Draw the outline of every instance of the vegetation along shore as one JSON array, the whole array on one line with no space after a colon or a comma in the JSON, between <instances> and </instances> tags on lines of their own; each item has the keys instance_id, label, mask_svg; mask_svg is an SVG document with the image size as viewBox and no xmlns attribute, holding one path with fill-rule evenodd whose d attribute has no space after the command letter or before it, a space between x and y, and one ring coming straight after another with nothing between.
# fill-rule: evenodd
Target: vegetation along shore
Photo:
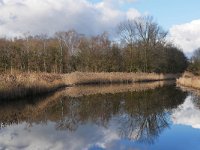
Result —
<instances>
[{"instance_id":1,"label":"vegetation along shore","mask_svg":"<svg viewBox=\"0 0 200 150\"><path fill-rule=\"evenodd\" d=\"M181 86L183 86L191 88L198 89L200 90L200 76L195 75L189 72L186 72L182 75L183 76L178 79L177 80L177 84Z\"/></svg>"},{"instance_id":2,"label":"vegetation along shore","mask_svg":"<svg viewBox=\"0 0 200 150\"><path fill-rule=\"evenodd\" d=\"M21 97L37 95L46 93L51 92L63 87L69 87L78 85L93 84L103 84L107 83L111 84L116 83L125 83L144 82L153 81L172 80L177 78L177 75L171 74L162 74L148 73L150 74L144 73L123 73L119 72L109 73L104 72L100 73L87 72L72 72L74 73L63 74L41 73L20 73L6 74L0 75L0 80L1 84L0 89L0 99L15 99Z\"/></svg>"},{"instance_id":3,"label":"vegetation along shore","mask_svg":"<svg viewBox=\"0 0 200 150\"><path fill-rule=\"evenodd\" d=\"M195 50L193 54L193 55L190 60L189 65L186 72L178 79L177 78L177 83L178 85L187 87L196 89L200 90L200 48L196 50Z\"/></svg>"}]
</instances>

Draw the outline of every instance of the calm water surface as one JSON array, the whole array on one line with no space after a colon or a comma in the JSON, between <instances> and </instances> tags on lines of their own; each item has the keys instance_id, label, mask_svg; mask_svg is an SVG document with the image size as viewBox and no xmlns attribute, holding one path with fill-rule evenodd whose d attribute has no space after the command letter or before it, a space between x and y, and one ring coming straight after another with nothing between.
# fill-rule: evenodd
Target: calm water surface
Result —
<instances>
[{"instance_id":1,"label":"calm water surface","mask_svg":"<svg viewBox=\"0 0 200 150\"><path fill-rule=\"evenodd\" d=\"M169 150L173 149L178 150L200 150L200 97L188 92L184 92L172 85L168 86L158 87L154 89L134 91L130 92L124 92L113 94L97 94L85 96L76 96L72 97L66 94L67 89L46 97L26 100L22 100L15 102L2 102L0 105L0 150L31 149L35 150L38 149L44 150L49 149L62 150L66 149L73 150L102 150L106 149L111 150Z\"/></svg>"}]
</instances>

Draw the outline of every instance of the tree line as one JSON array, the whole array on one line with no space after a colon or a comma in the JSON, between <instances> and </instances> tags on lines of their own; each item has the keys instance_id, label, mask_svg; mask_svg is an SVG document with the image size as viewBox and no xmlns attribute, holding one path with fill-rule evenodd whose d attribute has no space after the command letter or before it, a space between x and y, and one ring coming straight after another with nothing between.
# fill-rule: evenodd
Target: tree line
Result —
<instances>
[{"instance_id":1,"label":"tree line","mask_svg":"<svg viewBox=\"0 0 200 150\"><path fill-rule=\"evenodd\" d=\"M188 71L189 71L196 75L200 75L200 48L197 48L193 53L191 58L189 62L189 64Z\"/></svg>"},{"instance_id":2,"label":"tree line","mask_svg":"<svg viewBox=\"0 0 200 150\"><path fill-rule=\"evenodd\" d=\"M167 42L166 39L167 32L162 29L153 19L152 17L141 17L134 20L125 21L119 24L117 30L117 36L113 38L118 40L111 40L106 32L95 36L86 36L78 33L74 30L70 30L66 32L57 32L54 36L50 37L43 35L32 36L26 35L22 38L7 39L2 37L0 40L0 72L6 72L16 70L27 72L34 71L39 72L43 72L66 73L75 71L106 72L146 72L169 73L174 73L183 72L187 66L187 60L183 52L172 44Z\"/></svg>"}]
</instances>

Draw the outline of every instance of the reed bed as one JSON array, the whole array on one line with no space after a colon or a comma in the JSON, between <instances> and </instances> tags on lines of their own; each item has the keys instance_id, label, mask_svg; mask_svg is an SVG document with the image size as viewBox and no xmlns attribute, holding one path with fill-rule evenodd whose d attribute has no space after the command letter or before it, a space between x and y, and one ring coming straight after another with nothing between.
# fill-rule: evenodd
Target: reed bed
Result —
<instances>
[{"instance_id":1,"label":"reed bed","mask_svg":"<svg viewBox=\"0 0 200 150\"><path fill-rule=\"evenodd\" d=\"M102 94L111 94L127 92L134 92L143 91L151 89L156 89L154 88L162 87L166 85L171 85L175 84L175 81L157 81L155 82L142 83L124 84L119 84L103 85L99 86L99 85L94 86L92 85L83 85L71 87L66 89L64 93L65 93L66 96L73 97L78 97L91 95Z\"/></svg>"},{"instance_id":2,"label":"reed bed","mask_svg":"<svg viewBox=\"0 0 200 150\"><path fill-rule=\"evenodd\" d=\"M92 84L96 84L115 83L127 83L142 82L159 81L166 80L170 80L175 79L179 76L176 74L165 74L147 73L132 73L114 72L109 72L111 73L103 72L99 73L85 72L73 72L75 73L66 74L65 76L65 80L68 85L77 85Z\"/></svg>"},{"instance_id":3,"label":"reed bed","mask_svg":"<svg viewBox=\"0 0 200 150\"><path fill-rule=\"evenodd\" d=\"M200 89L200 76L196 76L193 74L189 72L185 72L182 76L183 77L181 77L176 80L177 84L183 86L191 88Z\"/></svg>"},{"instance_id":4,"label":"reed bed","mask_svg":"<svg viewBox=\"0 0 200 150\"><path fill-rule=\"evenodd\" d=\"M104 84L125 83L144 82L153 81L158 81L175 79L178 75L169 74L163 75L165 74L145 73L123 73L117 72L109 73L103 72L99 73L83 72L75 72L67 74L62 74L34 73L23 73L15 72L17 73L9 74L0 74L0 100L5 99L16 99L22 97L31 96L35 96L53 91L54 91L62 87L71 86L83 85L94 84Z\"/></svg>"},{"instance_id":5,"label":"reed bed","mask_svg":"<svg viewBox=\"0 0 200 150\"><path fill-rule=\"evenodd\" d=\"M38 73L16 73L12 74L1 74L0 77L0 99L12 99L21 97L32 96L38 95L50 92L55 90L65 85L63 80L63 76L61 75L56 74Z\"/></svg>"}]
</instances>

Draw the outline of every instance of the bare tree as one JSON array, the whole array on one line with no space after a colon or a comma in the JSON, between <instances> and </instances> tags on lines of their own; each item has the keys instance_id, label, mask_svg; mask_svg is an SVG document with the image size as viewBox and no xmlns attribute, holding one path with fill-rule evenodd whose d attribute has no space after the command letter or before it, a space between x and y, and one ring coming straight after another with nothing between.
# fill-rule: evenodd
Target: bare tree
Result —
<instances>
[{"instance_id":1,"label":"bare tree","mask_svg":"<svg viewBox=\"0 0 200 150\"><path fill-rule=\"evenodd\" d=\"M141 51L143 51L143 56L144 68L143 70L146 72L148 71L148 62L149 64L148 56L149 51L156 48L159 45L164 45L165 43L165 38L167 34L153 19L153 18L149 16L144 16L146 17L140 17L134 20L129 20L121 23L118 28L118 32L123 43L124 41L128 47L129 47L131 56L131 66L130 66L132 69L132 62L134 58L133 53L134 48L138 49ZM129 70L132 71L132 70L133 69Z\"/></svg>"},{"instance_id":2,"label":"bare tree","mask_svg":"<svg viewBox=\"0 0 200 150\"><path fill-rule=\"evenodd\" d=\"M60 55L61 53L62 60L64 67L63 67L65 72L69 67L66 66L69 62L70 57L76 54L80 43L80 36L75 30L71 30L67 32L60 32L56 33L56 36L59 42L60 48Z\"/></svg>"},{"instance_id":3,"label":"bare tree","mask_svg":"<svg viewBox=\"0 0 200 150\"><path fill-rule=\"evenodd\" d=\"M25 62L27 71L29 72L30 70L30 65L29 67L30 59L30 39L32 38L29 33L25 33L24 36L25 40L24 41L24 48L26 55L25 59L26 58Z\"/></svg>"},{"instance_id":4,"label":"bare tree","mask_svg":"<svg viewBox=\"0 0 200 150\"><path fill-rule=\"evenodd\" d=\"M119 35L122 42L122 43L133 46L135 42L136 38L136 28L133 20L127 20L129 21L125 21L119 24L117 31L118 35Z\"/></svg>"},{"instance_id":5,"label":"bare tree","mask_svg":"<svg viewBox=\"0 0 200 150\"><path fill-rule=\"evenodd\" d=\"M47 72L47 64L46 60L47 54L47 48L46 50L47 46L47 39L48 39L46 34L42 34L38 36L37 39L39 39L42 43L42 49L43 59L43 63L44 71Z\"/></svg>"}]
</instances>

